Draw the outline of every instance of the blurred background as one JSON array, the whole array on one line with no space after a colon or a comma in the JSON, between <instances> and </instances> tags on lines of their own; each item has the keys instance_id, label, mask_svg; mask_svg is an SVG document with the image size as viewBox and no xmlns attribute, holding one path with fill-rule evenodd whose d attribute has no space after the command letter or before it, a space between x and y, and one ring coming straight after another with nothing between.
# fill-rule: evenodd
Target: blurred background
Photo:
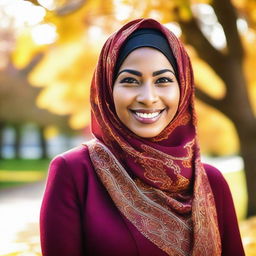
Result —
<instances>
[{"instance_id":1,"label":"blurred background","mask_svg":"<svg viewBox=\"0 0 256 256\"><path fill-rule=\"evenodd\" d=\"M101 47L110 34L129 21L138 18L154 18L171 30L183 41L191 58L194 71L196 88L196 108L198 115L198 129L203 161L214 165L221 170L229 184L234 200L244 246L248 256L256 255L256 198L256 34L256 0L250 0L111 0L107 1L101 0L0 0L0 256L41 256L38 221L41 201L44 189L48 165L52 157L79 144L91 137L89 128L90 118L89 93L91 79Z\"/></svg>"}]
</instances>

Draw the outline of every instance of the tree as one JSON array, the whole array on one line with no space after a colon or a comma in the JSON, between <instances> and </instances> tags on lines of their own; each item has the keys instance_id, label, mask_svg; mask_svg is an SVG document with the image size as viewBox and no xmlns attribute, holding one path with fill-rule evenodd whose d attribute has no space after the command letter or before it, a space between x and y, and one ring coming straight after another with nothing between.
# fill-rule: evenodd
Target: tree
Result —
<instances>
[{"instance_id":1,"label":"tree","mask_svg":"<svg viewBox=\"0 0 256 256\"><path fill-rule=\"evenodd\" d=\"M225 84L226 88L226 95L221 99L214 99L201 90L197 88L196 95L199 99L215 108L224 114L233 121L235 127L240 141L240 153L244 160L244 165L248 190L248 216L255 215L256 213L256 137L256 120L247 90L248 87L243 67L243 63L245 56L245 50L237 28L237 20L238 18L236 9L230 0L213 0L212 6L221 25L225 33L227 44L226 51L222 52L213 47L202 32L199 26L198 20L192 16L187 20L183 20L177 12L177 16L180 25L185 36L186 42L195 48L199 57L205 61L215 71Z\"/></svg>"},{"instance_id":2,"label":"tree","mask_svg":"<svg viewBox=\"0 0 256 256\"><path fill-rule=\"evenodd\" d=\"M11 62L9 63L5 69L0 71L0 121L1 125L0 130L1 135L3 128L7 125L11 125L15 131L15 157L20 158L21 129L23 124L29 123L33 123L37 124L40 137L40 144L42 151L41 158L48 158L47 152L46 141L44 135L44 131L47 126L55 124L64 131L69 131L67 117L65 116L59 116L37 107L36 103L38 96L42 89L40 88L32 87L27 78L27 76L36 65L40 61L42 57L41 55L36 55L27 66L20 70L14 67ZM0 150L1 152L2 144L0 139Z\"/></svg>"},{"instance_id":3,"label":"tree","mask_svg":"<svg viewBox=\"0 0 256 256\"><path fill-rule=\"evenodd\" d=\"M28 76L31 72L41 60L44 54L39 53L44 47L37 47L36 51L26 51L30 57L25 65L21 68L16 67L13 63L12 53L17 42L17 37L19 29L15 16L8 14L7 7L8 3L0 3L0 16L3 23L0 27L0 42L1 46L0 53L0 130L0 158L2 157L3 135L3 130L6 125L10 125L14 128L15 134L15 154L16 158L20 158L21 128L26 123L33 123L37 124L40 137L40 143L42 151L41 157L46 159L47 155L46 140L44 134L45 128L49 125L57 125L62 131L69 132L72 130L68 126L68 122L67 115L56 115L44 109L39 108L37 105L38 97L42 89L40 88L32 87L30 82L28 80ZM9 4L13 6L13 2Z\"/></svg>"}]
</instances>

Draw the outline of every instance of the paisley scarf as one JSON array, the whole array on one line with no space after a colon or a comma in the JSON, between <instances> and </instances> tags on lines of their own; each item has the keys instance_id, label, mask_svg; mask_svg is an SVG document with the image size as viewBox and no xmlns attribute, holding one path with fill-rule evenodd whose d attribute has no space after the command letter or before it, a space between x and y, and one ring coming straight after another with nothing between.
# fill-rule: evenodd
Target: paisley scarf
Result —
<instances>
[{"instance_id":1,"label":"paisley scarf","mask_svg":"<svg viewBox=\"0 0 256 256\"><path fill-rule=\"evenodd\" d=\"M101 52L91 85L92 129L95 139L87 143L91 160L96 172L118 209L144 236L169 255L181 256L186 255L200 256L213 255L221 255L221 244L214 198L206 173L200 159L200 153L196 131L196 117L194 107L194 92L193 73L189 58L182 44L172 32L153 19L140 19L129 22L107 40ZM141 138L133 133L121 123L115 111L112 93L113 85L113 80L115 65L119 51L126 38L134 31L141 28L152 28L161 31L166 37L177 62L180 88L180 100L177 114L167 127L158 136L151 138Z\"/></svg>"}]
</instances>

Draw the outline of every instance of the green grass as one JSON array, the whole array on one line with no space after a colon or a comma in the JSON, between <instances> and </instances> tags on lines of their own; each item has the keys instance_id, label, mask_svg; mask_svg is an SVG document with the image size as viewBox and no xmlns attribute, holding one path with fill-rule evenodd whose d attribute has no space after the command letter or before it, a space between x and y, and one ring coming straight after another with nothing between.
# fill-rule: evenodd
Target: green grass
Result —
<instances>
[{"instance_id":1,"label":"green grass","mask_svg":"<svg viewBox=\"0 0 256 256\"><path fill-rule=\"evenodd\" d=\"M2 159L0 161L0 171L3 170L8 170L13 171L11 170L18 171L46 171L48 168L48 164L49 166L50 159Z\"/></svg>"},{"instance_id":2,"label":"green grass","mask_svg":"<svg viewBox=\"0 0 256 256\"><path fill-rule=\"evenodd\" d=\"M9 182L0 182L0 190L6 188L14 187L23 185L29 183L27 182L11 182L7 181Z\"/></svg>"},{"instance_id":3,"label":"green grass","mask_svg":"<svg viewBox=\"0 0 256 256\"><path fill-rule=\"evenodd\" d=\"M4 188L17 186L32 182L43 180L46 176L50 160L51 159L38 159L40 160L34 159L6 159L2 160L1 158L0 163L0 189Z\"/></svg>"}]
</instances>

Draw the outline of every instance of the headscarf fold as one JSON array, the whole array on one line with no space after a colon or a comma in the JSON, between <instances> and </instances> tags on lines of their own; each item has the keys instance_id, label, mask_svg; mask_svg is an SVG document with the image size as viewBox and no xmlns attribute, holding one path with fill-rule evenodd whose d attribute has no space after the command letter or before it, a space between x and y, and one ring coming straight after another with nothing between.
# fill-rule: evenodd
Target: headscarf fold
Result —
<instances>
[{"instance_id":1,"label":"headscarf fold","mask_svg":"<svg viewBox=\"0 0 256 256\"><path fill-rule=\"evenodd\" d=\"M183 46L176 36L165 27L153 19L138 19L128 23L110 37L103 46L91 85L92 131L96 139L87 143L93 166L116 206L125 217L148 239L169 255L181 256L186 255L200 256L213 255L221 255L221 244L214 198L206 173L200 159L200 152L196 132L196 117L194 107L194 90L193 73L189 58ZM113 87L115 66L121 48L127 38L135 31L142 28L150 28L160 31L166 37L177 63L180 89L180 99L177 114L167 127L158 136L151 138L142 138L137 136L121 123L115 111L113 99Z\"/></svg>"}]
</instances>

